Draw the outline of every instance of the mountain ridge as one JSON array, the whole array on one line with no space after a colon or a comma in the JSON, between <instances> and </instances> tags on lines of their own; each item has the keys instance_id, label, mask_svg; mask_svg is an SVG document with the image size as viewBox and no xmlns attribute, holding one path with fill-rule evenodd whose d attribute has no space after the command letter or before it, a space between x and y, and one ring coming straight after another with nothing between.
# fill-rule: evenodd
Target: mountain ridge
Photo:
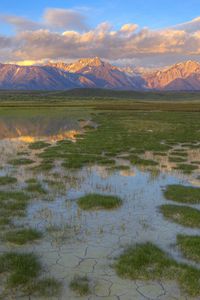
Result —
<instances>
[{"instance_id":1,"label":"mountain ridge","mask_svg":"<svg viewBox=\"0 0 200 300\"><path fill-rule=\"evenodd\" d=\"M62 62L51 62L38 66L20 66L16 64L4 64L0 63L0 89L35 90L64 90L76 88L98 88L120 90L148 91L152 90L165 91L200 91L200 63L191 60L182 62L159 70L145 71L145 69L138 70L140 69L131 67L125 68L115 66L108 62L102 60L98 57L91 58L83 58L69 64Z\"/></svg>"}]
</instances>

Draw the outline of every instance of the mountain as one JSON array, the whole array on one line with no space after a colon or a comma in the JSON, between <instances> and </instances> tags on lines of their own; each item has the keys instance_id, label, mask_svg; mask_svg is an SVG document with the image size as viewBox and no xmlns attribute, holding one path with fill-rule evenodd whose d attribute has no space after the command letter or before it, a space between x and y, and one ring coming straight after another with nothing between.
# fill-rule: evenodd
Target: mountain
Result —
<instances>
[{"instance_id":1,"label":"mountain","mask_svg":"<svg viewBox=\"0 0 200 300\"><path fill-rule=\"evenodd\" d=\"M176 64L167 68L156 70L152 70L141 68L125 67L123 68L114 66L108 62L103 61L97 57L92 58L84 58L72 63L68 64L61 62L53 63L49 62L48 64L40 66L21 66L9 64L0 64L0 89L34 90L64 90L76 88L96 88L120 90L133 90L140 91L159 90L168 91L172 90L177 91L200 91L200 63L193 61L188 61Z\"/></svg>"},{"instance_id":2,"label":"mountain","mask_svg":"<svg viewBox=\"0 0 200 300\"><path fill-rule=\"evenodd\" d=\"M164 90L186 90L191 91L200 90L200 64L194 61L187 61L182 63L176 64L166 69L158 71L148 73L143 75L143 77L146 83L146 87L149 89Z\"/></svg>"},{"instance_id":3,"label":"mountain","mask_svg":"<svg viewBox=\"0 0 200 300\"><path fill-rule=\"evenodd\" d=\"M45 66L31 66L27 67L15 65L5 64L0 64L0 89L35 90L63 90L67 88L71 88L84 87L84 86L81 82L81 77L74 74L68 73L56 68Z\"/></svg>"},{"instance_id":4,"label":"mountain","mask_svg":"<svg viewBox=\"0 0 200 300\"><path fill-rule=\"evenodd\" d=\"M93 82L93 86L96 87L110 89L122 89L126 90L139 89L142 87L143 81L139 76L133 76L131 73L131 76L127 73L114 66L107 62L102 61L100 58L97 57L93 58L86 59L88 58L81 59L74 63L68 64L59 63L51 64L49 65L58 68L71 73L80 74L84 75Z\"/></svg>"}]
</instances>

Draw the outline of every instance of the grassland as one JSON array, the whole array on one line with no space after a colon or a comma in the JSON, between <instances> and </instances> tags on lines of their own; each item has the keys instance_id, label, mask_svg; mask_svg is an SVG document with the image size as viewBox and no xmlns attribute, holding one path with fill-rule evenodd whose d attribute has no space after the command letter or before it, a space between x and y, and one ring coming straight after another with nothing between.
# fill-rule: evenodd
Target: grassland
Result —
<instances>
[{"instance_id":1,"label":"grassland","mask_svg":"<svg viewBox=\"0 0 200 300\"><path fill-rule=\"evenodd\" d=\"M0 119L18 123L22 121L22 127L31 124L31 129L36 127L42 119L43 125L55 134L63 120L70 119L79 131L81 121L92 120L96 126L84 125L75 142L65 139L51 143L39 139L30 144L25 151L19 151L17 156L8 160L9 168L17 171L18 167L23 170L29 170L33 177L23 182L23 191L17 190L17 178L10 176L0 176L0 224L2 231L2 242L15 244L22 249L42 238L44 234L34 229L15 226L13 220L26 216L26 211L30 201L34 201L50 193L54 185L60 193L62 183L57 176L54 167L59 165L63 173L67 171L71 173L86 166L100 165L111 171L127 171L133 166L148 168L158 174L160 167L159 157L165 157L176 170L188 174L195 172L199 167L199 162L195 159L193 165L188 159L188 150L200 150L200 97L198 93L151 93L119 92L86 89L63 92L0 92ZM118 275L135 280L177 280L183 291L192 296L199 296L200 284L200 275L199 270L177 262L154 245L149 243L128 248L119 258L115 266ZM60 283L52 278L39 278L42 271L42 265L37 256L29 253L8 252L0 255L0 272L7 277L7 287L21 288L29 294L47 298L58 295L61 287ZM200 212L196 209L187 206L171 205L163 205L160 209L166 219L181 225L193 228L200 228ZM110 210L119 208L123 203L123 199L113 196L94 194L89 194L76 200L81 209L90 211L102 209ZM177 185L170 185L164 192L166 199L181 203L199 204L199 188L188 187ZM198 262L199 256L198 250L199 242L198 237L177 236L177 243L185 257ZM73 291L80 295L86 295L90 293L90 283L87 276L75 276L69 285ZM60 228L56 231L57 241L59 236L62 241L67 237L69 243L69 230L67 226L63 235ZM117 163L118 159L125 154L130 164L125 166ZM153 158L144 156L148 152L153 153ZM69 178L65 178L67 186Z\"/></svg>"}]
</instances>

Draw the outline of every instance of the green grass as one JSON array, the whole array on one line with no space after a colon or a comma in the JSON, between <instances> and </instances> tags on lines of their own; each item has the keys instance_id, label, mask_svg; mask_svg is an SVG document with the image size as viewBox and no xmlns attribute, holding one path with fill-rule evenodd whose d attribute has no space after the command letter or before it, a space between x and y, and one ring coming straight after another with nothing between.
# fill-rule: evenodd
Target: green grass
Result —
<instances>
[{"instance_id":1,"label":"green grass","mask_svg":"<svg viewBox=\"0 0 200 300\"><path fill-rule=\"evenodd\" d=\"M17 179L13 177L7 176L1 176L0 179L0 185L2 185L15 184L17 181Z\"/></svg>"},{"instance_id":2,"label":"green grass","mask_svg":"<svg viewBox=\"0 0 200 300\"><path fill-rule=\"evenodd\" d=\"M1 255L0 256L0 273L4 274L8 274L8 286L12 287L16 287L28 284L28 283L36 278L39 274L41 270L41 266L39 262L37 257L34 254L30 253L21 253L21 254L14 252L8 252L10 253L5 253Z\"/></svg>"},{"instance_id":3,"label":"green grass","mask_svg":"<svg viewBox=\"0 0 200 300\"><path fill-rule=\"evenodd\" d=\"M130 170L130 166L126 165L116 165L118 166L114 166L107 168L107 169L111 171L123 171Z\"/></svg>"},{"instance_id":4,"label":"green grass","mask_svg":"<svg viewBox=\"0 0 200 300\"><path fill-rule=\"evenodd\" d=\"M26 158L21 158L17 159L14 159L9 161L9 164L16 166L25 165L29 165L33 163L34 163L34 161L30 159Z\"/></svg>"},{"instance_id":5,"label":"green grass","mask_svg":"<svg viewBox=\"0 0 200 300\"><path fill-rule=\"evenodd\" d=\"M178 162L178 163L182 162L186 162L187 160L187 159L180 157L176 157L170 156L169 158L169 162L176 162L174 163Z\"/></svg>"},{"instance_id":6,"label":"green grass","mask_svg":"<svg viewBox=\"0 0 200 300\"><path fill-rule=\"evenodd\" d=\"M28 192L33 193L43 194L47 194L47 191L43 188L42 184L36 181L37 182L29 182L27 187L24 189Z\"/></svg>"},{"instance_id":7,"label":"green grass","mask_svg":"<svg viewBox=\"0 0 200 300\"><path fill-rule=\"evenodd\" d=\"M187 227L196 228L200 228L200 211L194 208L189 207L185 206L169 205L162 205L160 208L160 210L164 216L166 218L174 222Z\"/></svg>"},{"instance_id":8,"label":"green grass","mask_svg":"<svg viewBox=\"0 0 200 300\"><path fill-rule=\"evenodd\" d=\"M185 164L177 164L177 167L176 165L175 169L180 170L184 173L187 174L191 174L192 172L193 171L199 168L198 167L197 165Z\"/></svg>"},{"instance_id":9,"label":"green grass","mask_svg":"<svg viewBox=\"0 0 200 300\"><path fill-rule=\"evenodd\" d=\"M187 157L188 155L188 153L180 149L181 150L176 150L170 153L172 156L178 156Z\"/></svg>"},{"instance_id":10,"label":"green grass","mask_svg":"<svg viewBox=\"0 0 200 300\"><path fill-rule=\"evenodd\" d=\"M78 275L74 276L74 277L70 283L70 288L75 292L81 296L85 296L89 294L90 294L90 290L89 279L88 280L87 276L81 276Z\"/></svg>"},{"instance_id":11,"label":"green grass","mask_svg":"<svg viewBox=\"0 0 200 300\"><path fill-rule=\"evenodd\" d=\"M88 194L88 195L81 197L78 201L78 205L81 209L88 210L108 209L113 209L117 208L122 205L122 200L119 198L115 196L102 195L96 194Z\"/></svg>"},{"instance_id":12,"label":"green grass","mask_svg":"<svg viewBox=\"0 0 200 300\"><path fill-rule=\"evenodd\" d=\"M200 203L200 188L198 187L187 186L179 185L168 185L165 191L164 190L164 195L168 200L172 200L177 202L184 203L196 204Z\"/></svg>"},{"instance_id":13,"label":"green grass","mask_svg":"<svg viewBox=\"0 0 200 300\"><path fill-rule=\"evenodd\" d=\"M139 244L135 246L132 246L125 250L117 260L114 266L116 271L118 275L122 277L127 278L134 280L174 280L178 282L182 290L191 296L200 296L200 270L194 268L184 264L178 263L159 248L151 243L149 242L144 244Z\"/></svg>"},{"instance_id":14,"label":"green grass","mask_svg":"<svg viewBox=\"0 0 200 300\"><path fill-rule=\"evenodd\" d=\"M29 196L23 192L21 191L0 191L0 202L10 200L10 199L12 200L21 201L25 201L29 200Z\"/></svg>"},{"instance_id":15,"label":"green grass","mask_svg":"<svg viewBox=\"0 0 200 300\"><path fill-rule=\"evenodd\" d=\"M177 238L177 244L184 256L185 257L188 259L194 260L195 262L200 263L200 236L194 236L182 235L178 235Z\"/></svg>"},{"instance_id":16,"label":"green grass","mask_svg":"<svg viewBox=\"0 0 200 300\"><path fill-rule=\"evenodd\" d=\"M28 195L21 191L12 191L14 192L6 191L0 191L0 205L1 203L0 210L0 216L3 218L9 218L9 219L16 216L18 217L22 217L25 215L25 211L27 207L28 203L29 197Z\"/></svg>"},{"instance_id":17,"label":"green grass","mask_svg":"<svg viewBox=\"0 0 200 300\"><path fill-rule=\"evenodd\" d=\"M53 278L46 278L38 280L37 280L30 283L26 290L27 290L28 293L32 295L32 294L40 297L44 297L45 299L49 299L49 297L57 297L60 295L61 289L61 283Z\"/></svg>"},{"instance_id":18,"label":"green grass","mask_svg":"<svg viewBox=\"0 0 200 300\"><path fill-rule=\"evenodd\" d=\"M158 162L157 162L153 160L147 159L143 159L135 155L131 155L129 158L132 164L136 165L149 166L154 166L158 165Z\"/></svg>"},{"instance_id":19,"label":"green grass","mask_svg":"<svg viewBox=\"0 0 200 300\"><path fill-rule=\"evenodd\" d=\"M9 231L4 234L3 239L8 242L19 245L24 245L24 244L32 242L41 238L42 237L42 233L39 231L35 229L28 228L26 229L21 229Z\"/></svg>"},{"instance_id":20,"label":"green grass","mask_svg":"<svg viewBox=\"0 0 200 300\"><path fill-rule=\"evenodd\" d=\"M35 142L34 142L29 145L29 149L34 150L38 150L46 148L50 146L50 144L46 142L42 141L37 141Z\"/></svg>"}]
</instances>

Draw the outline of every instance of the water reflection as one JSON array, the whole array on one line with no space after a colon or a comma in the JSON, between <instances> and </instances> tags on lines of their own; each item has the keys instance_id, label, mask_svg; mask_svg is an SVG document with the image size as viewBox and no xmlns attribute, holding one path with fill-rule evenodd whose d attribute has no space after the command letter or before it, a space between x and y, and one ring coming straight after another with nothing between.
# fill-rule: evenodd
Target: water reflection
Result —
<instances>
[{"instance_id":1,"label":"water reflection","mask_svg":"<svg viewBox=\"0 0 200 300\"><path fill-rule=\"evenodd\" d=\"M85 114L84 121L79 122L80 117L83 117L83 112L73 109L59 108L49 108L45 109L32 108L28 109L0 109L0 139L17 139L24 142L33 142L38 139L44 139L52 141L56 140L60 140L64 138L69 138L73 140L75 137L82 129L86 125L88 125L89 119L89 115Z\"/></svg>"}]
</instances>

